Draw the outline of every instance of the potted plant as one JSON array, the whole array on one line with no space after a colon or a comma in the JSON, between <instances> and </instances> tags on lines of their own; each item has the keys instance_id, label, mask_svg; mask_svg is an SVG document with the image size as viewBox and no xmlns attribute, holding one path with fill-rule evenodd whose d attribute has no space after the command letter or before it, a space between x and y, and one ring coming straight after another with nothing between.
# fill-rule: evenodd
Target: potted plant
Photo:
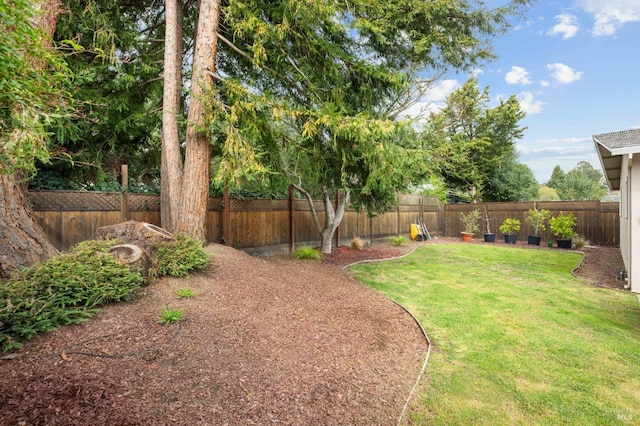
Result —
<instances>
[{"instance_id":1,"label":"potted plant","mask_svg":"<svg viewBox=\"0 0 640 426\"><path fill-rule=\"evenodd\" d=\"M486 231L484 234L484 238L485 242L495 242L495 234L491 232L490 224L490 220L488 214L488 212L486 206L483 206L485 214Z\"/></svg>"},{"instance_id":2,"label":"potted plant","mask_svg":"<svg viewBox=\"0 0 640 426\"><path fill-rule=\"evenodd\" d=\"M481 212L477 209L465 213L461 212L460 215L460 219L464 226L464 231L461 232L461 236L463 241L471 241L475 233L479 231L479 227L478 223L481 217Z\"/></svg>"},{"instance_id":3,"label":"potted plant","mask_svg":"<svg viewBox=\"0 0 640 426\"><path fill-rule=\"evenodd\" d=\"M572 248L572 238L578 234L574 231L577 224L577 220L571 212L567 215L563 214L553 217L549 221L549 227L552 234L556 236L556 243L559 248Z\"/></svg>"},{"instance_id":4,"label":"potted plant","mask_svg":"<svg viewBox=\"0 0 640 426\"><path fill-rule=\"evenodd\" d=\"M505 243L515 244L517 240L517 232L520 230L521 224L520 220L513 218L506 218L503 222L499 229L504 235Z\"/></svg>"},{"instance_id":5,"label":"potted plant","mask_svg":"<svg viewBox=\"0 0 640 426\"><path fill-rule=\"evenodd\" d=\"M551 216L551 211L544 209L539 210L535 208L529 210L526 215L525 220L532 228L532 235L528 236L528 244L535 245L540 245L541 239L540 233L546 229L546 222Z\"/></svg>"}]
</instances>

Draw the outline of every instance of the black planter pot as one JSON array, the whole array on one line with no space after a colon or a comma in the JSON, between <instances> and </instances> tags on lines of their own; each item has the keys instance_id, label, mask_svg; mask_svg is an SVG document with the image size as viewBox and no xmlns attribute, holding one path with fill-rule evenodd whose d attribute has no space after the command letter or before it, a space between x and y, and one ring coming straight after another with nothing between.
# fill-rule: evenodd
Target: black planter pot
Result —
<instances>
[{"instance_id":1,"label":"black planter pot","mask_svg":"<svg viewBox=\"0 0 640 426\"><path fill-rule=\"evenodd\" d=\"M568 238L570 239L558 239L556 240L558 248L572 249L572 239Z\"/></svg>"},{"instance_id":2,"label":"black planter pot","mask_svg":"<svg viewBox=\"0 0 640 426\"><path fill-rule=\"evenodd\" d=\"M506 234L505 233L504 238L505 243L512 244L516 244L517 239L517 235L515 234Z\"/></svg>"},{"instance_id":3,"label":"black planter pot","mask_svg":"<svg viewBox=\"0 0 640 426\"><path fill-rule=\"evenodd\" d=\"M537 245L539 246L541 241L541 237L537 236L528 236L528 244L531 245Z\"/></svg>"},{"instance_id":4,"label":"black planter pot","mask_svg":"<svg viewBox=\"0 0 640 426\"><path fill-rule=\"evenodd\" d=\"M495 234L491 233L485 233L484 236L484 241L487 242L495 242Z\"/></svg>"}]
</instances>

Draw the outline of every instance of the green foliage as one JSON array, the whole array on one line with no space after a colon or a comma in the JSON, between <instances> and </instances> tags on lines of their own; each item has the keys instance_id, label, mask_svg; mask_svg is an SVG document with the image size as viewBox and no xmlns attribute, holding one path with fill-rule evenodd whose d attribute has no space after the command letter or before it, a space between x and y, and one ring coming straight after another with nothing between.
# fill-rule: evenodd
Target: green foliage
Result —
<instances>
[{"instance_id":1,"label":"green foliage","mask_svg":"<svg viewBox=\"0 0 640 426\"><path fill-rule=\"evenodd\" d=\"M165 325L174 323L178 321L183 317L184 313L184 309L172 309L164 307L162 313L158 318L158 322Z\"/></svg>"},{"instance_id":2,"label":"green foliage","mask_svg":"<svg viewBox=\"0 0 640 426\"><path fill-rule=\"evenodd\" d=\"M293 259L304 260L322 260L322 254L316 249L312 247L308 246L304 246L297 249L293 254Z\"/></svg>"},{"instance_id":3,"label":"green foliage","mask_svg":"<svg viewBox=\"0 0 640 426\"><path fill-rule=\"evenodd\" d=\"M188 287L187 287L176 290L175 293L176 295L181 298L191 298L196 297L197 293Z\"/></svg>"},{"instance_id":4,"label":"green foliage","mask_svg":"<svg viewBox=\"0 0 640 426\"><path fill-rule=\"evenodd\" d=\"M460 219L463 224L466 233L474 233L479 232L479 221L481 218L481 213L479 209L475 209L466 213L460 212Z\"/></svg>"},{"instance_id":5,"label":"green foliage","mask_svg":"<svg viewBox=\"0 0 640 426\"><path fill-rule=\"evenodd\" d=\"M432 163L450 190L468 195L473 199L483 199L487 201L518 201L534 198L537 184L529 168L518 163L514 142L522 137L524 128L518 125L525 115L514 95L495 106L489 109L489 87L480 90L474 77L447 97L445 108L431 117L431 125L422 135L424 146L430 153Z\"/></svg>"},{"instance_id":6,"label":"green foliage","mask_svg":"<svg viewBox=\"0 0 640 426\"><path fill-rule=\"evenodd\" d=\"M132 271L118 261L107 251L114 241L86 241L75 246L70 252L61 254L34 266L20 271L5 284L0 287L0 344L5 351L18 346L20 340L29 339L38 333L52 330L64 325L82 322L97 312L97 308L107 303L128 300L136 289L145 282L139 271Z\"/></svg>"},{"instance_id":7,"label":"green foliage","mask_svg":"<svg viewBox=\"0 0 640 426\"><path fill-rule=\"evenodd\" d=\"M552 234L559 238L572 238L577 235L575 231L575 227L577 224L577 220L574 216L572 212L567 215L563 214L553 217L549 221L549 227Z\"/></svg>"},{"instance_id":8,"label":"green foliage","mask_svg":"<svg viewBox=\"0 0 640 426\"><path fill-rule=\"evenodd\" d=\"M156 248L156 256L154 260L153 271L153 275L159 276L166 275L178 277L188 276L189 272L202 268L207 264L209 256L204 250L201 242L183 235L177 235L175 241L163 243L159 244Z\"/></svg>"},{"instance_id":9,"label":"green foliage","mask_svg":"<svg viewBox=\"0 0 640 426\"><path fill-rule=\"evenodd\" d=\"M546 228L546 222L551 216L551 211L544 209L530 209L527 213L525 218L525 222L532 226L533 234L535 236L539 236L539 233L544 231Z\"/></svg>"},{"instance_id":10,"label":"green foliage","mask_svg":"<svg viewBox=\"0 0 640 426\"><path fill-rule=\"evenodd\" d=\"M520 230L521 224L520 220L519 220L515 218L506 218L503 222L499 228L500 232L504 234L515 234Z\"/></svg>"},{"instance_id":11,"label":"green foliage","mask_svg":"<svg viewBox=\"0 0 640 426\"><path fill-rule=\"evenodd\" d=\"M114 240L93 240L79 243L67 253L63 253L35 266L21 270L6 283L0 286L0 346L6 351L20 346L20 341L31 338L37 333L49 331L64 325L83 322L97 312L97 308L108 303L128 300L136 289L146 282L140 271L129 269L107 251L118 241ZM188 272L206 265L208 258L200 243L186 237L178 236L174 242L160 244L156 249L156 264L150 275L162 275L185 276ZM182 298L196 295L187 288L175 293Z\"/></svg>"},{"instance_id":12,"label":"green foliage","mask_svg":"<svg viewBox=\"0 0 640 426\"><path fill-rule=\"evenodd\" d=\"M518 163L516 156L509 155L505 157L501 163L491 171L488 182L483 191L483 200L493 202L522 202L535 200L538 194L539 186L531 169L525 164Z\"/></svg>"},{"instance_id":13,"label":"green foliage","mask_svg":"<svg viewBox=\"0 0 640 426\"><path fill-rule=\"evenodd\" d=\"M538 195L536 199L536 200L543 201L553 201L560 200L560 198L555 189L552 188L546 185L541 185L538 190Z\"/></svg>"},{"instance_id":14,"label":"green foliage","mask_svg":"<svg viewBox=\"0 0 640 426\"><path fill-rule=\"evenodd\" d=\"M574 169L565 174L559 166L555 166L550 180L547 185L556 190L559 197L563 200L601 200L608 191L601 172L597 170L589 163L585 161L580 161Z\"/></svg>"},{"instance_id":15,"label":"green foliage","mask_svg":"<svg viewBox=\"0 0 640 426\"><path fill-rule=\"evenodd\" d=\"M403 236L393 236L388 238L391 245L397 246L401 246L405 244L409 241L407 237Z\"/></svg>"},{"instance_id":16,"label":"green foliage","mask_svg":"<svg viewBox=\"0 0 640 426\"><path fill-rule=\"evenodd\" d=\"M49 157L47 142L48 126L58 122L67 114L71 99L65 89L65 84L72 78L69 70L52 49L47 49L43 43L44 35L33 25L37 11L37 3L20 0L0 2L0 83L0 173L13 173L20 170L32 174L35 169L35 160L47 161Z\"/></svg>"}]
</instances>

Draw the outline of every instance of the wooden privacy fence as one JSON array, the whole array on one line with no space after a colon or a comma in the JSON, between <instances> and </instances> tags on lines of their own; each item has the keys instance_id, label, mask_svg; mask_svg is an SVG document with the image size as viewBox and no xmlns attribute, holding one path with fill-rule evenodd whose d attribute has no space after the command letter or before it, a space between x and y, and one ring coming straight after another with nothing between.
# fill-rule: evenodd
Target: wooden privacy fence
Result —
<instances>
[{"instance_id":1,"label":"wooden privacy fence","mask_svg":"<svg viewBox=\"0 0 640 426\"><path fill-rule=\"evenodd\" d=\"M215 197L209 199L206 224L208 242L224 242L236 248L249 248L289 244L292 249L295 244L308 243L318 244L319 235L313 222L308 201L295 198L291 192L289 199L270 200ZM69 191L33 191L28 194L35 217L54 245L64 251L78 242L95 237L95 231L99 227L129 220L144 221L160 226L160 195ZM400 195L398 204L388 212L371 218L365 213L347 209L336 237L338 244L346 244L355 236L368 240L395 235L409 235L410 225L421 218L432 236L458 237L461 229L460 213L475 209L487 210L492 231L498 234L498 227L506 217L519 218L523 224L518 238L525 238L530 231L524 220L527 210L534 207L534 203L499 203L440 205L433 198L411 195ZM572 212L578 219L578 233L596 244L619 244L618 202L536 202L537 208L551 210L553 214ZM324 219L323 202L316 201L315 206L322 222ZM551 238L547 231L543 238ZM482 233L475 237L482 238Z\"/></svg>"}]
</instances>

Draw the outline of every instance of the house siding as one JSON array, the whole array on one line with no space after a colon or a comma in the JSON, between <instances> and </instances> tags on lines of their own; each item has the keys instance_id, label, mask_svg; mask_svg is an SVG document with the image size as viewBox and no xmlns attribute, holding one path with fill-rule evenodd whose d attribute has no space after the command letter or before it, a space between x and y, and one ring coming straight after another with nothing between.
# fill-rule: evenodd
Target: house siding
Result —
<instances>
[{"instance_id":1,"label":"house siding","mask_svg":"<svg viewBox=\"0 0 640 426\"><path fill-rule=\"evenodd\" d=\"M640 155L636 155L634 159L632 155L625 155L623 163L622 171L628 174L627 183L627 189L629 193L626 199L628 212L626 229L621 228L621 239L624 233L627 240L626 245L628 248L628 259L625 265L627 270L629 282L632 291L636 293L640 293Z\"/></svg>"}]
</instances>

